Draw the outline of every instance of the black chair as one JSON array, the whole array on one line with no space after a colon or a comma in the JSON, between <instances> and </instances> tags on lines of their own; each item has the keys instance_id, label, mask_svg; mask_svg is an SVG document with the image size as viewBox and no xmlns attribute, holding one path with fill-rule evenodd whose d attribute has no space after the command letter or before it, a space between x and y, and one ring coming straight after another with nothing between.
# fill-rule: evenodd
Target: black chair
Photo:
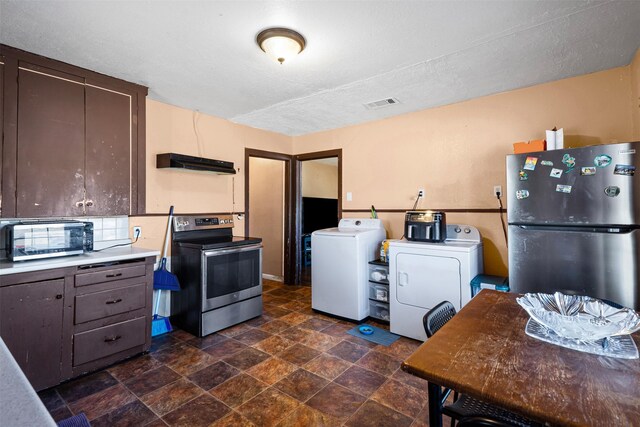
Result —
<instances>
[{"instance_id":1,"label":"black chair","mask_svg":"<svg viewBox=\"0 0 640 427\"><path fill-rule=\"evenodd\" d=\"M430 338L456 314L456 310L452 303L445 301L442 302L425 314L423 318L423 324L427 337Z\"/></svg>"},{"instance_id":2,"label":"black chair","mask_svg":"<svg viewBox=\"0 0 640 427\"><path fill-rule=\"evenodd\" d=\"M483 417L466 417L461 419L460 419L457 425L459 427L512 427L513 424L504 422L493 418Z\"/></svg>"},{"instance_id":3,"label":"black chair","mask_svg":"<svg viewBox=\"0 0 640 427\"><path fill-rule=\"evenodd\" d=\"M454 403L450 405L445 405L445 402L451 391L450 389L444 389L441 404L443 414L447 415L452 418L451 426L453 427L456 419L461 421L466 418L474 418L477 422L481 418L495 422L500 422L504 424L477 424L480 426L509 426L526 427L540 425L526 418L511 412L466 395L458 395L457 391L454 394ZM425 314L423 318L423 324L427 337L430 338L450 320L455 316L456 310L452 303L444 301ZM463 424L467 426L472 426L476 424Z\"/></svg>"}]
</instances>

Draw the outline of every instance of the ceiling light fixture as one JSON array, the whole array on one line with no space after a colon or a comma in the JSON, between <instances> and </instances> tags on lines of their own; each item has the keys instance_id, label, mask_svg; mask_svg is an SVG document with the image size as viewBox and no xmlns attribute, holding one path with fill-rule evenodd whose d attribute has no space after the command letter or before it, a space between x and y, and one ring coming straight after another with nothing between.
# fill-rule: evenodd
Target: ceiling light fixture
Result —
<instances>
[{"instance_id":1,"label":"ceiling light fixture","mask_svg":"<svg viewBox=\"0 0 640 427\"><path fill-rule=\"evenodd\" d=\"M306 42L303 36L297 32L293 30L285 28L270 28L262 31L257 35L256 42L263 51L275 59L281 64L286 60L290 60L302 51L305 47Z\"/></svg>"}]
</instances>

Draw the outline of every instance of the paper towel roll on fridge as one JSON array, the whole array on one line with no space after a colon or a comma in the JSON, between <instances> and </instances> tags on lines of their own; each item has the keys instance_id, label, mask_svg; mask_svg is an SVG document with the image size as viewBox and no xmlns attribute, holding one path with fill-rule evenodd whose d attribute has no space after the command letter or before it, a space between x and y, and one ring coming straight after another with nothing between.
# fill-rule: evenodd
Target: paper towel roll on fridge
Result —
<instances>
[{"instance_id":1,"label":"paper towel roll on fridge","mask_svg":"<svg viewBox=\"0 0 640 427\"><path fill-rule=\"evenodd\" d=\"M549 150L564 149L563 136L563 128L556 130L546 130L546 149Z\"/></svg>"}]
</instances>

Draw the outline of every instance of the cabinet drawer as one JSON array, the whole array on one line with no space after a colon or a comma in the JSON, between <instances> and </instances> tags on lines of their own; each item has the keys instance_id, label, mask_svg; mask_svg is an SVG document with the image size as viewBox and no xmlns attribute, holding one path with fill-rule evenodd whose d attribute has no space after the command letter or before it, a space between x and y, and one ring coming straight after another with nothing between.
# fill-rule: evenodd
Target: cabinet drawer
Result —
<instances>
[{"instance_id":1,"label":"cabinet drawer","mask_svg":"<svg viewBox=\"0 0 640 427\"><path fill-rule=\"evenodd\" d=\"M369 268L369 280L379 283L387 284L389 283L388 276L388 271L389 273L388 267L376 265L371 265L370 263Z\"/></svg>"},{"instance_id":2,"label":"cabinet drawer","mask_svg":"<svg viewBox=\"0 0 640 427\"><path fill-rule=\"evenodd\" d=\"M389 302L389 285L379 284L371 282L369 284L369 299L384 302Z\"/></svg>"},{"instance_id":3,"label":"cabinet drawer","mask_svg":"<svg viewBox=\"0 0 640 427\"><path fill-rule=\"evenodd\" d=\"M142 308L145 306L145 292L146 288L145 284L138 284L138 285L82 295L75 297L75 324L80 324L86 322L119 314Z\"/></svg>"},{"instance_id":4,"label":"cabinet drawer","mask_svg":"<svg viewBox=\"0 0 640 427\"><path fill-rule=\"evenodd\" d=\"M124 279L129 278L142 276L146 274L146 268L145 264L139 264L125 267L115 267L112 269L103 270L95 272L77 273L75 279L75 283L76 287Z\"/></svg>"},{"instance_id":5,"label":"cabinet drawer","mask_svg":"<svg viewBox=\"0 0 640 427\"><path fill-rule=\"evenodd\" d=\"M390 317L389 304L385 303L377 302L369 300L369 316L378 319L386 321L390 321Z\"/></svg>"},{"instance_id":6,"label":"cabinet drawer","mask_svg":"<svg viewBox=\"0 0 640 427\"><path fill-rule=\"evenodd\" d=\"M80 333L74 335L74 366L76 366L114 354L134 347L144 345L146 336L147 322L150 320L146 317L142 317L104 327Z\"/></svg>"}]
</instances>

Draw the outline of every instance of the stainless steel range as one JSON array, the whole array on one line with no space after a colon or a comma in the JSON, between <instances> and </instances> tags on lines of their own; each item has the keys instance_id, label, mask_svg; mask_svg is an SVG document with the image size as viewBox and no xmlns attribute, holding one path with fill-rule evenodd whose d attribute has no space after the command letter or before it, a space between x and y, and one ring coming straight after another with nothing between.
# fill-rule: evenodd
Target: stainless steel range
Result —
<instances>
[{"instance_id":1,"label":"stainless steel range","mask_svg":"<svg viewBox=\"0 0 640 427\"><path fill-rule=\"evenodd\" d=\"M193 334L201 337L258 316L262 314L262 243L260 238L232 236L233 215L220 215L216 217L192 216L178 216L173 219L172 272L178 276L182 291L172 293L171 303L172 321L177 326Z\"/></svg>"}]
</instances>

